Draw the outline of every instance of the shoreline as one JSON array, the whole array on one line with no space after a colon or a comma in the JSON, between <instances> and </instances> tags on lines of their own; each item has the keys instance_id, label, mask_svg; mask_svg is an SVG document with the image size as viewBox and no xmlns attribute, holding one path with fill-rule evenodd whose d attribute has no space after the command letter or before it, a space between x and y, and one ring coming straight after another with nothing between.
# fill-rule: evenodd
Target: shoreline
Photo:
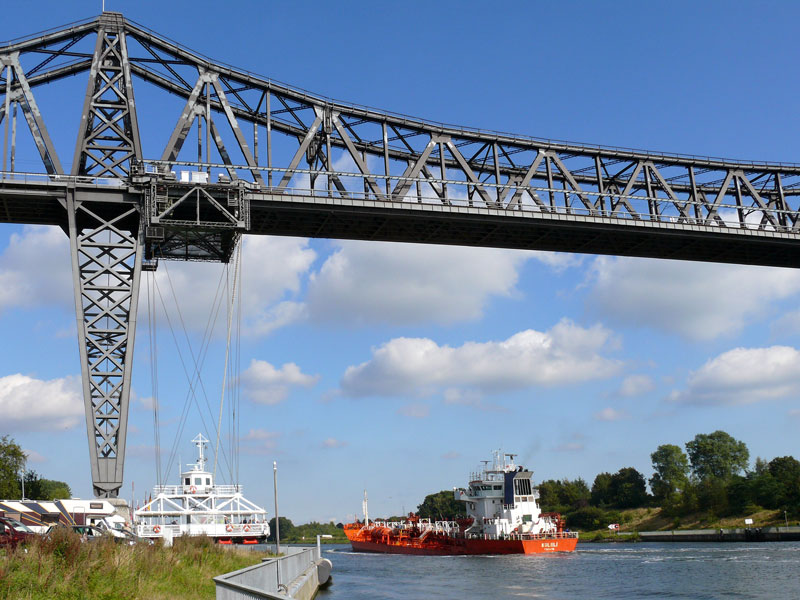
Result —
<instances>
[{"instance_id":1,"label":"shoreline","mask_svg":"<svg viewBox=\"0 0 800 600\"><path fill-rule=\"evenodd\" d=\"M800 526L770 526L769 527L723 528L627 532L620 532L613 536L600 534L578 540L583 543L629 543L662 542L781 542L800 541Z\"/></svg>"}]
</instances>

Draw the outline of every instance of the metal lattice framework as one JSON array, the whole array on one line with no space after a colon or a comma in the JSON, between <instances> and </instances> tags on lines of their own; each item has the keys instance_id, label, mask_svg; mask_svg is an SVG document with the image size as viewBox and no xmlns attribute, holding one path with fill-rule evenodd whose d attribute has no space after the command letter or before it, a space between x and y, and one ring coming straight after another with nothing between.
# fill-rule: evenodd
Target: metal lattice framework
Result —
<instances>
[{"instance_id":1,"label":"metal lattice framework","mask_svg":"<svg viewBox=\"0 0 800 600\"><path fill-rule=\"evenodd\" d=\"M70 234L93 475L97 494L115 495L121 483L139 271L156 268L158 259L228 261L238 237L245 233L451 244L579 252L800 267L800 165L730 160L584 145L450 126L330 100L208 59L111 12L99 17L0 46L0 124L4 138L0 190L0 222L59 225ZM81 73L89 73L70 175L65 175L45 123L48 113L39 91L46 84L57 84ZM16 169L19 109L43 169L35 174ZM172 113L175 125L170 134L153 116ZM198 144L186 144L194 130Z\"/></svg>"}]
</instances>

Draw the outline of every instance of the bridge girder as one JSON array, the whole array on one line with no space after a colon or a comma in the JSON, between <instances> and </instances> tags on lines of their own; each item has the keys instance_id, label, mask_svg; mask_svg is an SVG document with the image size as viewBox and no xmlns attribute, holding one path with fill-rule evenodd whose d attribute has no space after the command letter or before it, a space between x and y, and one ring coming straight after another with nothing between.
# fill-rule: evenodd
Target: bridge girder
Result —
<instances>
[{"instance_id":1,"label":"bridge girder","mask_svg":"<svg viewBox=\"0 0 800 600\"><path fill-rule=\"evenodd\" d=\"M0 47L0 129L4 135L0 190L0 222L60 225L70 236L88 434L95 494L115 496L122 484L139 278L142 268L155 269L158 259L227 261L242 233L488 246L800 267L800 165L731 160L568 143L446 125L331 100L210 60L114 13L105 12L99 17ZM34 89L86 72L89 78L69 177L64 174ZM153 158L143 155L139 131L155 136L133 97L134 81L185 100L162 152ZM17 108L21 110L43 165L43 173L14 173ZM197 133L196 161L183 146L193 128Z\"/></svg>"}]
</instances>

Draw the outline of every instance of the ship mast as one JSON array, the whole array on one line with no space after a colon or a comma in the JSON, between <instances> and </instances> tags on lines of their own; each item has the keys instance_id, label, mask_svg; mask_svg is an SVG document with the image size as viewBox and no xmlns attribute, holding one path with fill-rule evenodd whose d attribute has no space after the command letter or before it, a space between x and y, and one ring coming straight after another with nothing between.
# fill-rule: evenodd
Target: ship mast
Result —
<instances>
[{"instance_id":1,"label":"ship mast","mask_svg":"<svg viewBox=\"0 0 800 600\"><path fill-rule=\"evenodd\" d=\"M204 446L210 441L205 438L199 433L192 441L198 448L198 454L197 465L199 466L199 470L204 471L205 467L206 460L204 456Z\"/></svg>"},{"instance_id":2,"label":"ship mast","mask_svg":"<svg viewBox=\"0 0 800 600\"><path fill-rule=\"evenodd\" d=\"M365 520L365 525L367 526L369 525L368 508L368 501L367 492L365 488L364 493L364 498L362 504L362 508Z\"/></svg>"}]
</instances>

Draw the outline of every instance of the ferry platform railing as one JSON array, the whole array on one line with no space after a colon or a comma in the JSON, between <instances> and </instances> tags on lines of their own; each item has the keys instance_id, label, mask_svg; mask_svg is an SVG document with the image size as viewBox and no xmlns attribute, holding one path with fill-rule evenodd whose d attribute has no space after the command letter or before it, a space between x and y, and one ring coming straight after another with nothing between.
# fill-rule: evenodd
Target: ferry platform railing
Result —
<instances>
[{"instance_id":1,"label":"ferry platform railing","mask_svg":"<svg viewBox=\"0 0 800 600\"><path fill-rule=\"evenodd\" d=\"M283 556L265 559L259 564L215 577L216 600L285 600L293 598L296 590L305 585L317 586L325 583L330 575L330 561L321 560L320 550L315 547L287 547Z\"/></svg>"}]
</instances>

